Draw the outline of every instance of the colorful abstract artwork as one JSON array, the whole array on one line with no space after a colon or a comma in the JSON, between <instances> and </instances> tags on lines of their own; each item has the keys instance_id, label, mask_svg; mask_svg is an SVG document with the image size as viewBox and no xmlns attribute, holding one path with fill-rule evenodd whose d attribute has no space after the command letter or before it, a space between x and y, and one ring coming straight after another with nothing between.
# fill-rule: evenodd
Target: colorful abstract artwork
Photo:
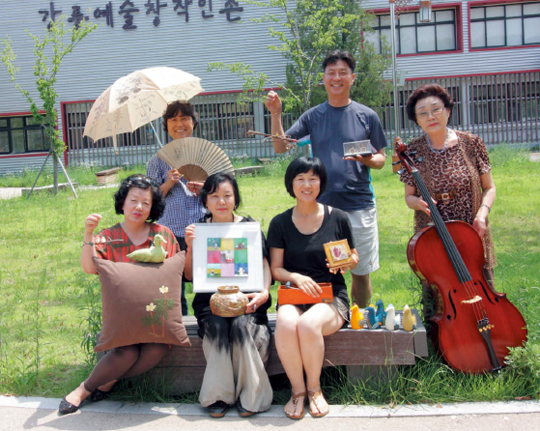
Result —
<instances>
[{"instance_id":1,"label":"colorful abstract artwork","mask_svg":"<svg viewBox=\"0 0 540 431\"><path fill-rule=\"evenodd\" d=\"M247 245L248 245L247 238L207 238L207 277L212 278L239 277L247 277L249 276Z\"/></svg>"}]
</instances>

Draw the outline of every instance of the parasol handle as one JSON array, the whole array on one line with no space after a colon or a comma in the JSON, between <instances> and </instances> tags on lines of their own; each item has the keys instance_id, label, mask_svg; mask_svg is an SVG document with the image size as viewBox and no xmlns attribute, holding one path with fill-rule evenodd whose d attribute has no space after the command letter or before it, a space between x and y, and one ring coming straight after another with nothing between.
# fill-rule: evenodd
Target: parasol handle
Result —
<instances>
[{"instance_id":1,"label":"parasol handle","mask_svg":"<svg viewBox=\"0 0 540 431\"><path fill-rule=\"evenodd\" d=\"M154 133L160 147L161 148L163 148L163 145L157 132L148 114L144 108L144 106L141 99L139 99L139 101L141 105L142 110L149 121L149 123Z\"/></svg>"}]
</instances>

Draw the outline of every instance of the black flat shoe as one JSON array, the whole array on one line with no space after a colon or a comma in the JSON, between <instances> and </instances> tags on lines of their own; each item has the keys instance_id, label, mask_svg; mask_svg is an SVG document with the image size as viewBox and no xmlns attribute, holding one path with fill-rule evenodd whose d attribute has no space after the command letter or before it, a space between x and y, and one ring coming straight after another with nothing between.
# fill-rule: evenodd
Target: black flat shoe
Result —
<instances>
[{"instance_id":1,"label":"black flat shoe","mask_svg":"<svg viewBox=\"0 0 540 431\"><path fill-rule=\"evenodd\" d=\"M211 417L218 418L219 418L223 417L226 413L229 407L229 405L221 400L214 403L207 407L208 410Z\"/></svg>"},{"instance_id":2,"label":"black flat shoe","mask_svg":"<svg viewBox=\"0 0 540 431\"><path fill-rule=\"evenodd\" d=\"M74 413L78 410L80 406L77 406L69 402L64 398L60 403L58 411L60 415L64 415Z\"/></svg>"},{"instance_id":3,"label":"black flat shoe","mask_svg":"<svg viewBox=\"0 0 540 431\"><path fill-rule=\"evenodd\" d=\"M236 407L240 416L243 417L248 417L253 415L257 413L258 412L253 412L246 409L242 406L240 400L238 400L236 404Z\"/></svg>"},{"instance_id":4,"label":"black flat shoe","mask_svg":"<svg viewBox=\"0 0 540 431\"><path fill-rule=\"evenodd\" d=\"M105 399L109 396L111 391L107 392L97 389L91 393L90 397L92 402L98 402Z\"/></svg>"}]
</instances>

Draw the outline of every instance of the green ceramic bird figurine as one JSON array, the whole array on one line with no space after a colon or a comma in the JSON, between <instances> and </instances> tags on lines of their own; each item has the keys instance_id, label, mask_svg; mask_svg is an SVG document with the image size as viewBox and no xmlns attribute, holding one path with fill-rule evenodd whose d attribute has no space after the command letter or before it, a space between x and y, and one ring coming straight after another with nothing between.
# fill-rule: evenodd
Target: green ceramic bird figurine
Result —
<instances>
[{"instance_id":1,"label":"green ceramic bird figurine","mask_svg":"<svg viewBox=\"0 0 540 431\"><path fill-rule=\"evenodd\" d=\"M365 310L367 313L367 320L366 322L369 329L376 329L380 327L381 326L381 322L377 318L374 306L370 305Z\"/></svg>"},{"instance_id":2,"label":"green ceramic bird figurine","mask_svg":"<svg viewBox=\"0 0 540 431\"><path fill-rule=\"evenodd\" d=\"M380 298L375 304L376 308L376 316L378 321L380 322L381 326L385 326L386 317L386 313L383 302Z\"/></svg>"},{"instance_id":3,"label":"green ceramic bird figurine","mask_svg":"<svg viewBox=\"0 0 540 431\"><path fill-rule=\"evenodd\" d=\"M133 252L127 255L127 257L137 262L160 263L164 261L168 253L162 248L162 243L167 243L164 238L159 233L154 236L153 244L148 248L136 250Z\"/></svg>"},{"instance_id":4,"label":"green ceramic bird figurine","mask_svg":"<svg viewBox=\"0 0 540 431\"><path fill-rule=\"evenodd\" d=\"M412 331L416 326L416 316L412 314L411 310L408 305L405 305L403 309L403 316L402 325L404 330L407 331Z\"/></svg>"}]
</instances>

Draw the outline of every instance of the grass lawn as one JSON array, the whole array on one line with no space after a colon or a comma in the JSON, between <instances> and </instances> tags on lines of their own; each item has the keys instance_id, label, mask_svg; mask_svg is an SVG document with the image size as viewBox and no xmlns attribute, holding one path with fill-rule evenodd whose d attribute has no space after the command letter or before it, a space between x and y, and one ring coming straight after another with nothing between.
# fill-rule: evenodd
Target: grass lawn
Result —
<instances>
[{"instance_id":1,"label":"grass lawn","mask_svg":"<svg viewBox=\"0 0 540 431\"><path fill-rule=\"evenodd\" d=\"M84 346L99 326L100 308L98 277L82 273L79 262L85 217L93 211L103 215L100 226L108 227L122 219L113 212L112 189L78 190L79 199L75 199L69 189L56 196L36 194L29 200L22 198L0 201L2 224L0 232L0 393L62 397L86 378L95 360ZM414 366L399 367L394 377L385 383L369 380L354 386L347 383L340 369L326 370L323 376L325 390L331 403L364 403L379 404L513 399L517 397L538 397L540 390L540 166L526 158L526 153L500 147L490 152L497 192L497 200L490 216L499 266L495 271L496 290L508 293L509 299L521 310L528 324L529 338L526 348L515 351L510 358L512 364L497 375L469 376L453 371L433 355ZM402 185L388 164L383 170L372 172L378 208L381 269L372 274L374 302L379 298L400 308L407 304L418 307L419 285L406 260L405 250L412 231L412 213L404 203ZM287 160L270 164L260 175L238 179L243 202L238 212L260 221L265 233L273 216L295 204L286 192L283 181ZM123 382L115 392L115 396L124 399L160 401L170 399L161 387L150 388L142 377L129 386ZM94 184L96 169L70 169L70 177L81 184ZM33 183L36 173L27 173L25 177L0 178L0 187L14 187ZM277 381L274 401L284 403L288 396L286 383ZM196 394L181 399L196 402ZM121 177L144 169L135 167ZM188 302L194 297L190 290Z\"/></svg>"}]
</instances>

